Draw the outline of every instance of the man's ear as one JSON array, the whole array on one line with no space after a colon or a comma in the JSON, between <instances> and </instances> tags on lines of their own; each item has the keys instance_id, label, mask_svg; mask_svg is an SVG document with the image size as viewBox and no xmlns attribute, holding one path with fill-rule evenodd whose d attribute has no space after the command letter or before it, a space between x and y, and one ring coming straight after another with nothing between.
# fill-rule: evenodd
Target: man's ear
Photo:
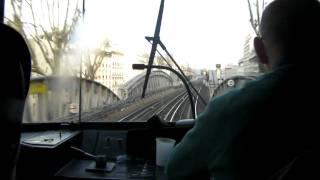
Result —
<instances>
[{"instance_id":1,"label":"man's ear","mask_svg":"<svg viewBox=\"0 0 320 180\"><path fill-rule=\"evenodd\" d=\"M270 63L267 55L266 52L265 46L261 38L259 37L255 37L254 40L254 47L257 55L259 59L260 63L267 65L269 65L269 63Z\"/></svg>"}]
</instances>

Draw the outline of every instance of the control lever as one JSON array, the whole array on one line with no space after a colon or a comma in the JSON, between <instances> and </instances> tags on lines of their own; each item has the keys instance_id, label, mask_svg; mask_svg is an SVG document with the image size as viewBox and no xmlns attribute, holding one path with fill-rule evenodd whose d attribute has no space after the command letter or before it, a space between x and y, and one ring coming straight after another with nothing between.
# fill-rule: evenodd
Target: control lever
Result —
<instances>
[{"instance_id":1,"label":"control lever","mask_svg":"<svg viewBox=\"0 0 320 180\"><path fill-rule=\"evenodd\" d=\"M175 122L175 127L193 127L195 123L195 119L182 119L180 120L179 120Z\"/></svg>"},{"instance_id":2,"label":"control lever","mask_svg":"<svg viewBox=\"0 0 320 180\"><path fill-rule=\"evenodd\" d=\"M107 162L108 158L107 159L106 155L94 155L84 151L76 147L72 146L70 148L79 152L89 158L94 160L95 161L95 165L96 166L85 169L88 171L97 172L111 172L112 170L115 166L115 162Z\"/></svg>"},{"instance_id":3,"label":"control lever","mask_svg":"<svg viewBox=\"0 0 320 180\"><path fill-rule=\"evenodd\" d=\"M190 127L194 126L195 122L195 120L193 119L185 119L179 120L175 122L168 122L161 119L156 115L152 116L147 122L148 123L150 127L155 128L173 127Z\"/></svg>"},{"instance_id":4,"label":"control lever","mask_svg":"<svg viewBox=\"0 0 320 180\"><path fill-rule=\"evenodd\" d=\"M158 115L155 115L151 117L147 122L148 123L150 127L155 128L173 127L176 124L173 122L168 122L161 119L160 119Z\"/></svg>"}]
</instances>

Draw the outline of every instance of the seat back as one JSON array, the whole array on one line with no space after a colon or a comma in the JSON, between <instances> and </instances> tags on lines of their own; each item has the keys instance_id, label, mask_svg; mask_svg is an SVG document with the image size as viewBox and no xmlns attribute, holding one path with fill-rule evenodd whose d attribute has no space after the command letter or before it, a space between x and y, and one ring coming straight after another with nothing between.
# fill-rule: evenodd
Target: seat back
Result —
<instances>
[{"instance_id":1,"label":"seat back","mask_svg":"<svg viewBox=\"0 0 320 180\"><path fill-rule=\"evenodd\" d=\"M2 138L0 153L1 165L5 168L1 168L0 179L13 179L16 164L20 141L21 128L24 106L25 100L28 93L31 69L31 60L29 51L27 45L22 37L18 32L4 24L0 24L0 40L1 38L0 47L0 76L1 80L0 97L0 134Z\"/></svg>"}]
</instances>

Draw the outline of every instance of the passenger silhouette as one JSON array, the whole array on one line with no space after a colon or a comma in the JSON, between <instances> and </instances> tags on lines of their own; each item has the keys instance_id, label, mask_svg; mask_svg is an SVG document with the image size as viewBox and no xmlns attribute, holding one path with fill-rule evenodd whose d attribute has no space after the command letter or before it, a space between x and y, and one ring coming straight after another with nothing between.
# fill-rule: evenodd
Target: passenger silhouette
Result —
<instances>
[{"instance_id":1,"label":"passenger silhouette","mask_svg":"<svg viewBox=\"0 0 320 180\"><path fill-rule=\"evenodd\" d=\"M248 83L243 87L211 100L206 109L196 120L195 126L191 129L174 149L166 167L166 173L169 179L195 179L200 175L208 173L216 180L247 179L261 180L268 179L281 179L280 175L284 175L292 166L315 148L318 136L316 122L318 115L317 105L319 98L319 92L317 92L320 42L320 6L318 0L275 0L267 6L263 14L260 27L261 37L254 38L254 46L260 61L268 67L269 72L255 80ZM304 170L298 175L290 177L305 179L316 179L317 171L311 171L318 166L316 158L304 158L309 160L304 165Z\"/></svg>"},{"instance_id":2,"label":"passenger silhouette","mask_svg":"<svg viewBox=\"0 0 320 180\"><path fill-rule=\"evenodd\" d=\"M0 179L6 180L9 179L15 179L15 171L19 148L20 141L21 127L22 120L25 100L28 92L30 79L31 67L31 60L28 48L22 36L15 30L3 24L0 24L1 54L1 66L0 75L1 79L0 102L0 134L1 140L0 157L1 168Z\"/></svg>"}]
</instances>

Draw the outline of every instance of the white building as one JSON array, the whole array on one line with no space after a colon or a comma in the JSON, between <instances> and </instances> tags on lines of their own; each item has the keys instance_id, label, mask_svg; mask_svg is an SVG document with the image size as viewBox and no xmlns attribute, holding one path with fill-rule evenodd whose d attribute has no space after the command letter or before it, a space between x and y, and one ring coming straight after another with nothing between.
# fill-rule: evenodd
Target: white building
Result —
<instances>
[{"instance_id":1,"label":"white building","mask_svg":"<svg viewBox=\"0 0 320 180\"><path fill-rule=\"evenodd\" d=\"M251 34L247 35L244 45L243 57L239 60L239 64L240 68L239 70L241 74L246 75L256 75L260 73L258 58L256 55L253 45L253 39Z\"/></svg>"},{"instance_id":2,"label":"white building","mask_svg":"<svg viewBox=\"0 0 320 180\"><path fill-rule=\"evenodd\" d=\"M237 65L229 64L225 66L224 71L224 79L227 79L233 76L237 76L241 74L239 71L239 66Z\"/></svg>"},{"instance_id":3,"label":"white building","mask_svg":"<svg viewBox=\"0 0 320 180\"><path fill-rule=\"evenodd\" d=\"M126 73L126 69L127 69L125 62L124 54L120 52L114 51L111 52L111 57L108 57L104 58L101 64L96 73L96 76L95 81L99 82L110 89L116 94L118 94L118 90L121 85L125 83L128 77L128 73Z\"/></svg>"}]
</instances>

